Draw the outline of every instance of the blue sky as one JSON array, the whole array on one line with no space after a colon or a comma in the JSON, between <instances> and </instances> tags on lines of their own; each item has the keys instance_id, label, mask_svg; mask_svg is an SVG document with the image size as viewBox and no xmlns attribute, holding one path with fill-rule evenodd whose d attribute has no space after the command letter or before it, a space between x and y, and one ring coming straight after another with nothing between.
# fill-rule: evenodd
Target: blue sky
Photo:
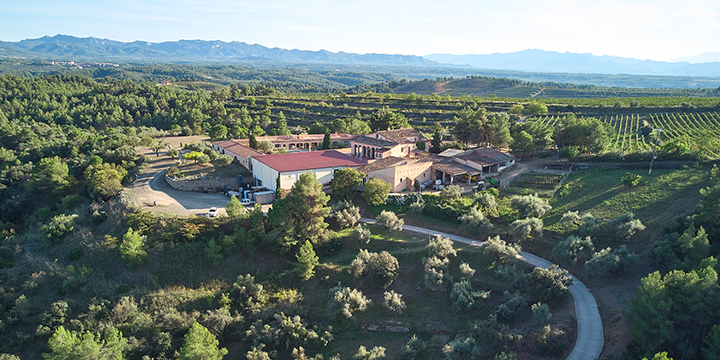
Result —
<instances>
[{"instance_id":1,"label":"blue sky","mask_svg":"<svg viewBox=\"0 0 720 360\"><path fill-rule=\"evenodd\" d=\"M142 40L156 42L190 39L239 41L289 49L341 51L359 53L381 53L423 55L434 53L469 54L503 53L535 48L543 50L618 56L657 60L671 60L707 52L720 52L720 1L695 0L679 1L655 0L574 0L427 1L423 0L312 0L300 1L278 0L263 1L197 0L128 0L124 1L86 0L1 0L0 5L0 41L12 41L58 34L126 41Z\"/></svg>"}]
</instances>

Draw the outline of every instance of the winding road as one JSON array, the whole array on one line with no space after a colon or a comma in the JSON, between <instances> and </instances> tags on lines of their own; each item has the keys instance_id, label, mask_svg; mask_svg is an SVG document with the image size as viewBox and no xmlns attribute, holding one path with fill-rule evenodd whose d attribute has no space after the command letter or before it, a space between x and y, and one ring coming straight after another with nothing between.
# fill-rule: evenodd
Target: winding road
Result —
<instances>
[{"instance_id":1,"label":"winding road","mask_svg":"<svg viewBox=\"0 0 720 360\"><path fill-rule=\"evenodd\" d=\"M576 342L573 349L566 360L593 360L599 358L604 346L604 333L601 319L595 298L585 285L574 276L570 274L575 284L569 287L569 291L572 296L576 314L577 330ZM460 236L414 226L404 225L402 229L420 234L437 235L448 238L454 241L476 246L482 246L483 242ZM543 268L548 268L553 264L542 258L522 251L517 258L531 265ZM368 218L361 218L360 221L365 223L374 224L376 220Z\"/></svg>"}]
</instances>

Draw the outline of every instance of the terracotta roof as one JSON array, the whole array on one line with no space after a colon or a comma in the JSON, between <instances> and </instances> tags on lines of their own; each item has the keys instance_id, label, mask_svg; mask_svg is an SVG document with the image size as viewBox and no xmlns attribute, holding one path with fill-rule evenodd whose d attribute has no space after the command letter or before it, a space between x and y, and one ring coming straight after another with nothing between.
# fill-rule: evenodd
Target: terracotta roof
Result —
<instances>
[{"instance_id":1,"label":"terracotta roof","mask_svg":"<svg viewBox=\"0 0 720 360\"><path fill-rule=\"evenodd\" d=\"M247 158L250 156L257 157L264 154L260 152L242 144L234 140L223 140L214 142L212 143L217 146L240 156Z\"/></svg>"},{"instance_id":2,"label":"terracotta roof","mask_svg":"<svg viewBox=\"0 0 720 360\"><path fill-rule=\"evenodd\" d=\"M401 162L405 161L405 159L400 157L389 156L389 157L377 160L373 162L356 169L360 172L367 174L371 172L392 167Z\"/></svg>"},{"instance_id":3,"label":"terracotta roof","mask_svg":"<svg viewBox=\"0 0 720 360\"><path fill-rule=\"evenodd\" d=\"M279 172L283 172L326 168L335 167L352 167L364 165L368 163L355 157L344 154L335 150L325 150L323 151L315 151L266 155L255 158L258 161Z\"/></svg>"},{"instance_id":4,"label":"terracotta roof","mask_svg":"<svg viewBox=\"0 0 720 360\"><path fill-rule=\"evenodd\" d=\"M393 147L397 145L396 143L389 141L377 138L373 138L366 136L362 136L356 138L350 141L357 143L380 147L388 149Z\"/></svg>"},{"instance_id":5,"label":"terracotta roof","mask_svg":"<svg viewBox=\"0 0 720 360\"><path fill-rule=\"evenodd\" d=\"M279 135L257 136L256 141L267 140L273 143L292 142L322 142L324 138L324 134L303 134L299 135ZM330 135L331 141L345 140L348 141L354 138L356 136L351 134L341 133L331 133ZM235 140L244 144L249 144L249 139L237 139Z\"/></svg>"},{"instance_id":6,"label":"terracotta roof","mask_svg":"<svg viewBox=\"0 0 720 360\"><path fill-rule=\"evenodd\" d=\"M416 129L412 128L402 128L404 129L388 130L382 131L378 131L372 134L378 134L383 137L384 137L397 144L414 143L417 141L411 141L407 139L410 138L416 137L420 140L426 140ZM366 136L372 135L371 133Z\"/></svg>"}]
</instances>

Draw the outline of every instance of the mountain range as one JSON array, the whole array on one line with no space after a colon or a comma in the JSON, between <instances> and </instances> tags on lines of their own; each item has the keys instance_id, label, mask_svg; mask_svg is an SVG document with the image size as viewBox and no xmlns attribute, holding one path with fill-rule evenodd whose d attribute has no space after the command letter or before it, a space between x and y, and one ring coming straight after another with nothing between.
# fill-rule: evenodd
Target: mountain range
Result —
<instances>
[{"instance_id":1,"label":"mountain range","mask_svg":"<svg viewBox=\"0 0 720 360\"><path fill-rule=\"evenodd\" d=\"M17 56L39 58L51 58L61 60L87 60L149 62L163 61L172 62L209 62L222 63L255 62L306 63L330 63L360 65L438 66L442 65L418 56L406 55L335 53L323 50L318 51L290 50L275 48L235 41L231 42L198 40L185 40L156 43L142 41L124 42L90 37L82 38L64 35L57 35L14 42L0 42L0 56Z\"/></svg>"},{"instance_id":2,"label":"mountain range","mask_svg":"<svg viewBox=\"0 0 720 360\"><path fill-rule=\"evenodd\" d=\"M693 76L720 76L720 62L691 63L687 61L669 62L637 59L612 56L597 56L592 54L564 53L534 49L508 53L497 53L486 55L466 55L434 54L423 56L427 59L446 64L468 66L482 69L523 71L528 72L575 73L582 74L617 74L650 75ZM707 52L705 58L709 59L713 54Z\"/></svg>"},{"instance_id":3,"label":"mountain range","mask_svg":"<svg viewBox=\"0 0 720 360\"><path fill-rule=\"evenodd\" d=\"M685 61L669 62L575 53L563 53L533 49L509 53L497 53L486 55L466 55L434 54L423 56L388 54L359 54L342 52L290 50L235 41L231 42L198 40L185 40L154 43L143 41L125 42L89 37L85 38L63 35L57 35L14 42L0 42L0 57L19 57L72 61L158 62L232 64L238 63L279 64L328 64L386 66L466 70L469 75L477 70L500 70L542 73L657 75L672 76L713 77L720 76L720 62L709 62L695 63L690 61L699 61L717 59L716 53L707 53L689 58Z\"/></svg>"}]
</instances>

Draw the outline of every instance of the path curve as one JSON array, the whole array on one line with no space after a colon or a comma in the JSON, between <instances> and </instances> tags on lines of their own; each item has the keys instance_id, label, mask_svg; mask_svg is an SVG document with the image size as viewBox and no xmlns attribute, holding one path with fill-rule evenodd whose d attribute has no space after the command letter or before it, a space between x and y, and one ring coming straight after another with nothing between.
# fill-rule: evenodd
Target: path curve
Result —
<instances>
[{"instance_id":1,"label":"path curve","mask_svg":"<svg viewBox=\"0 0 720 360\"><path fill-rule=\"evenodd\" d=\"M576 342L573 349L566 360L591 360L599 358L604 346L604 331L596 300L586 286L574 276L570 274L575 284L569 287L569 291L572 296L576 314L577 330ZM484 242L456 235L414 226L403 225L403 230L422 234L437 235L448 238L454 241L480 247ZM517 258L531 265L547 269L553 264L549 261L526 252L521 252ZM375 219L361 218L361 222L372 224L376 223Z\"/></svg>"}]
</instances>

